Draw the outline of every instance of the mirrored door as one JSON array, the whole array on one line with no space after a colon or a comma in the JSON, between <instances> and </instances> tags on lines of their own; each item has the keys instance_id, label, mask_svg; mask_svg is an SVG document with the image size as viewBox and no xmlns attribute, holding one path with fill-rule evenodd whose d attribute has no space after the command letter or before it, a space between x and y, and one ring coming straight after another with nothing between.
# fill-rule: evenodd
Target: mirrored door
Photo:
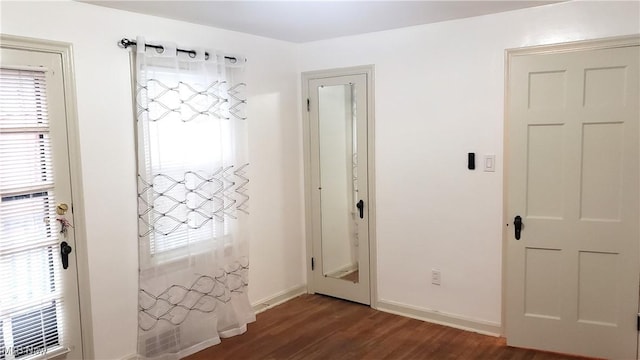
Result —
<instances>
[{"instance_id":1,"label":"mirrored door","mask_svg":"<svg viewBox=\"0 0 640 360\"><path fill-rule=\"evenodd\" d=\"M308 83L309 99L309 131L311 174L311 201L313 237L313 275L315 292L321 293L367 304L370 304L369 271L369 224L367 133L367 74L351 75L310 79Z\"/></svg>"}]
</instances>

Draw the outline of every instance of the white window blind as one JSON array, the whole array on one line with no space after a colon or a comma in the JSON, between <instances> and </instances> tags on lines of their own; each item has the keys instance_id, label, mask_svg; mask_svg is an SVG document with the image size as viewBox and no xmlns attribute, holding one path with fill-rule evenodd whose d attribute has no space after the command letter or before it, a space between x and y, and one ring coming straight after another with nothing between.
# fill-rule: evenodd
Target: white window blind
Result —
<instances>
[{"instance_id":1,"label":"white window blind","mask_svg":"<svg viewBox=\"0 0 640 360\"><path fill-rule=\"evenodd\" d=\"M149 138L148 150L151 154L146 159L146 165L153 175L153 186L161 194L150 199L158 212L150 215L149 221L156 228L150 235L150 254L161 260L170 260L183 257L188 254L188 247L198 243L218 240L229 233L228 224L223 221L221 210L225 205L222 193L226 184L214 178L224 178L222 163L231 161L232 146L230 138L231 131L229 122L213 122L205 117L190 116L196 108L210 110L221 105L209 96L194 96L194 92L200 95L205 94L210 84L203 83L203 79L195 75L191 76L183 71L180 79L176 73L162 68L155 68L154 79L146 83L146 88L151 100L148 106L149 126ZM217 218L209 219L213 213L221 213Z\"/></svg>"},{"instance_id":2,"label":"white window blind","mask_svg":"<svg viewBox=\"0 0 640 360\"><path fill-rule=\"evenodd\" d=\"M25 359L60 347L63 333L62 294L59 247L59 228L55 215L55 201L52 156L46 90L46 73L42 71L7 69L2 68L0 72L0 360Z\"/></svg>"}]
</instances>

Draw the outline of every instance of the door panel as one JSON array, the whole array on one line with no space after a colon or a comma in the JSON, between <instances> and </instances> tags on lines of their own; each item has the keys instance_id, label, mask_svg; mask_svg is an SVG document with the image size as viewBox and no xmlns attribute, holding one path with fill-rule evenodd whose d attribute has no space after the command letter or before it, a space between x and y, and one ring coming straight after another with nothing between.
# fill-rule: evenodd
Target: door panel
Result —
<instances>
[{"instance_id":1,"label":"door panel","mask_svg":"<svg viewBox=\"0 0 640 360\"><path fill-rule=\"evenodd\" d=\"M638 93L640 53L637 46L618 48L512 56L509 65L508 182L507 289L506 336L509 345L606 358L635 358L637 345L636 315L638 311L639 261L639 128ZM517 215L522 216L524 224L520 241L514 238L513 219Z\"/></svg>"},{"instance_id":2,"label":"door panel","mask_svg":"<svg viewBox=\"0 0 640 360\"><path fill-rule=\"evenodd\" d=\"M0 278L12 279L11 283L3 281L0 287L5 287L0 293L0 346L5 352L0 352L0 358L10 360L47 352L47 356L74 359L82 358L77 279L70 176L62 61L60 54L2 48L1 56L4 83L0 85L3 108L0 123L0 233ZM67 270L62 267L61 244L64 240L71 248ZM24 74L34 74L35 82L26 80ZM68 221L69 226L62 227L64 220Z\"/></svg>"},{"instance_id":3,"label":"door panel","mask_svg":"<svg viewBox=\"0 0 640 360\"><path fill-rule=\"evenodd\" d=\"M367 79L365 74L340 76L309 80L311 177L311 202L313 230L314 286L316 292L338 297L366 304L370 304L369 273L369 239L367 145Z\"/></svg>"}]
</instances>

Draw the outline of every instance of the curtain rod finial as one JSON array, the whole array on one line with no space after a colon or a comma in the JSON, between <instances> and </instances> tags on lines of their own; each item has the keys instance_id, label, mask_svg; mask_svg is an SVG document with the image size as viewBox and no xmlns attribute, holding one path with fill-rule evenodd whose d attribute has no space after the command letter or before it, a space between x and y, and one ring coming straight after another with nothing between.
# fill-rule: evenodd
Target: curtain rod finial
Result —
<instances>
[{"instance_id":1,"label":"curtain rod finial","mask_svg":"<svg viewBox=\"0 0 640 360\"><path fill-rule=\"evenodd\" d=\"M128 48L128 47L136 44L135 42L130 40L126 38L122 38L118 43L118 46L122 48Z\"/></svg>"}]
</instances>

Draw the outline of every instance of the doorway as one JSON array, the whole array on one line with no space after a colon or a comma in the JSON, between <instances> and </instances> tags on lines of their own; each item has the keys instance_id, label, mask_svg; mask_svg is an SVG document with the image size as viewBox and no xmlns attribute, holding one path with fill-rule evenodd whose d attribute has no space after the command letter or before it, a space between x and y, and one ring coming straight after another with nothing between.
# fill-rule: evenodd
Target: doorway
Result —
<instances>
[{"instance_id":1,"label":"doorway","mask_svg":"<svg viewBox=\"0 0 640 360\"><path fill-rule=\"evenodd\" d=\"M78 280L77 241L83 225L81 213L80 184L76 158L71 161L70 154L76 155L75 114L69 45L36 40L3 36L0 53L0 163L0 359L13 360L37 356L49 358L72 359L83 358L88 352L83 348Z\"/></svg>"},{"instance_id":2,"label":"doorway","mask_svg":"<svg viewBox=\"0 0 640 360\"><path fill-rule=\"evenodd\" d=\"M309 292L328 295L364 304L372 305L375 262L373 242L375 212L373 190L373 66L360 67L303 73L303 98L306 109L304 119L306 223L309 260L308 273Z\"/></svg>"},{"instance_id":3,"label":"doorway","mask_svg":"<svg viewBox=\"0 0 640 360\"><path fill-rule=\"evenodd\" d=\"M602 358L636 358L637 345L638 293L640 264L639 121L640 37L623 38L508 51L507 112L507 202L505 236L506 334L508 345Z\"/></svg>"}]
</instances>

